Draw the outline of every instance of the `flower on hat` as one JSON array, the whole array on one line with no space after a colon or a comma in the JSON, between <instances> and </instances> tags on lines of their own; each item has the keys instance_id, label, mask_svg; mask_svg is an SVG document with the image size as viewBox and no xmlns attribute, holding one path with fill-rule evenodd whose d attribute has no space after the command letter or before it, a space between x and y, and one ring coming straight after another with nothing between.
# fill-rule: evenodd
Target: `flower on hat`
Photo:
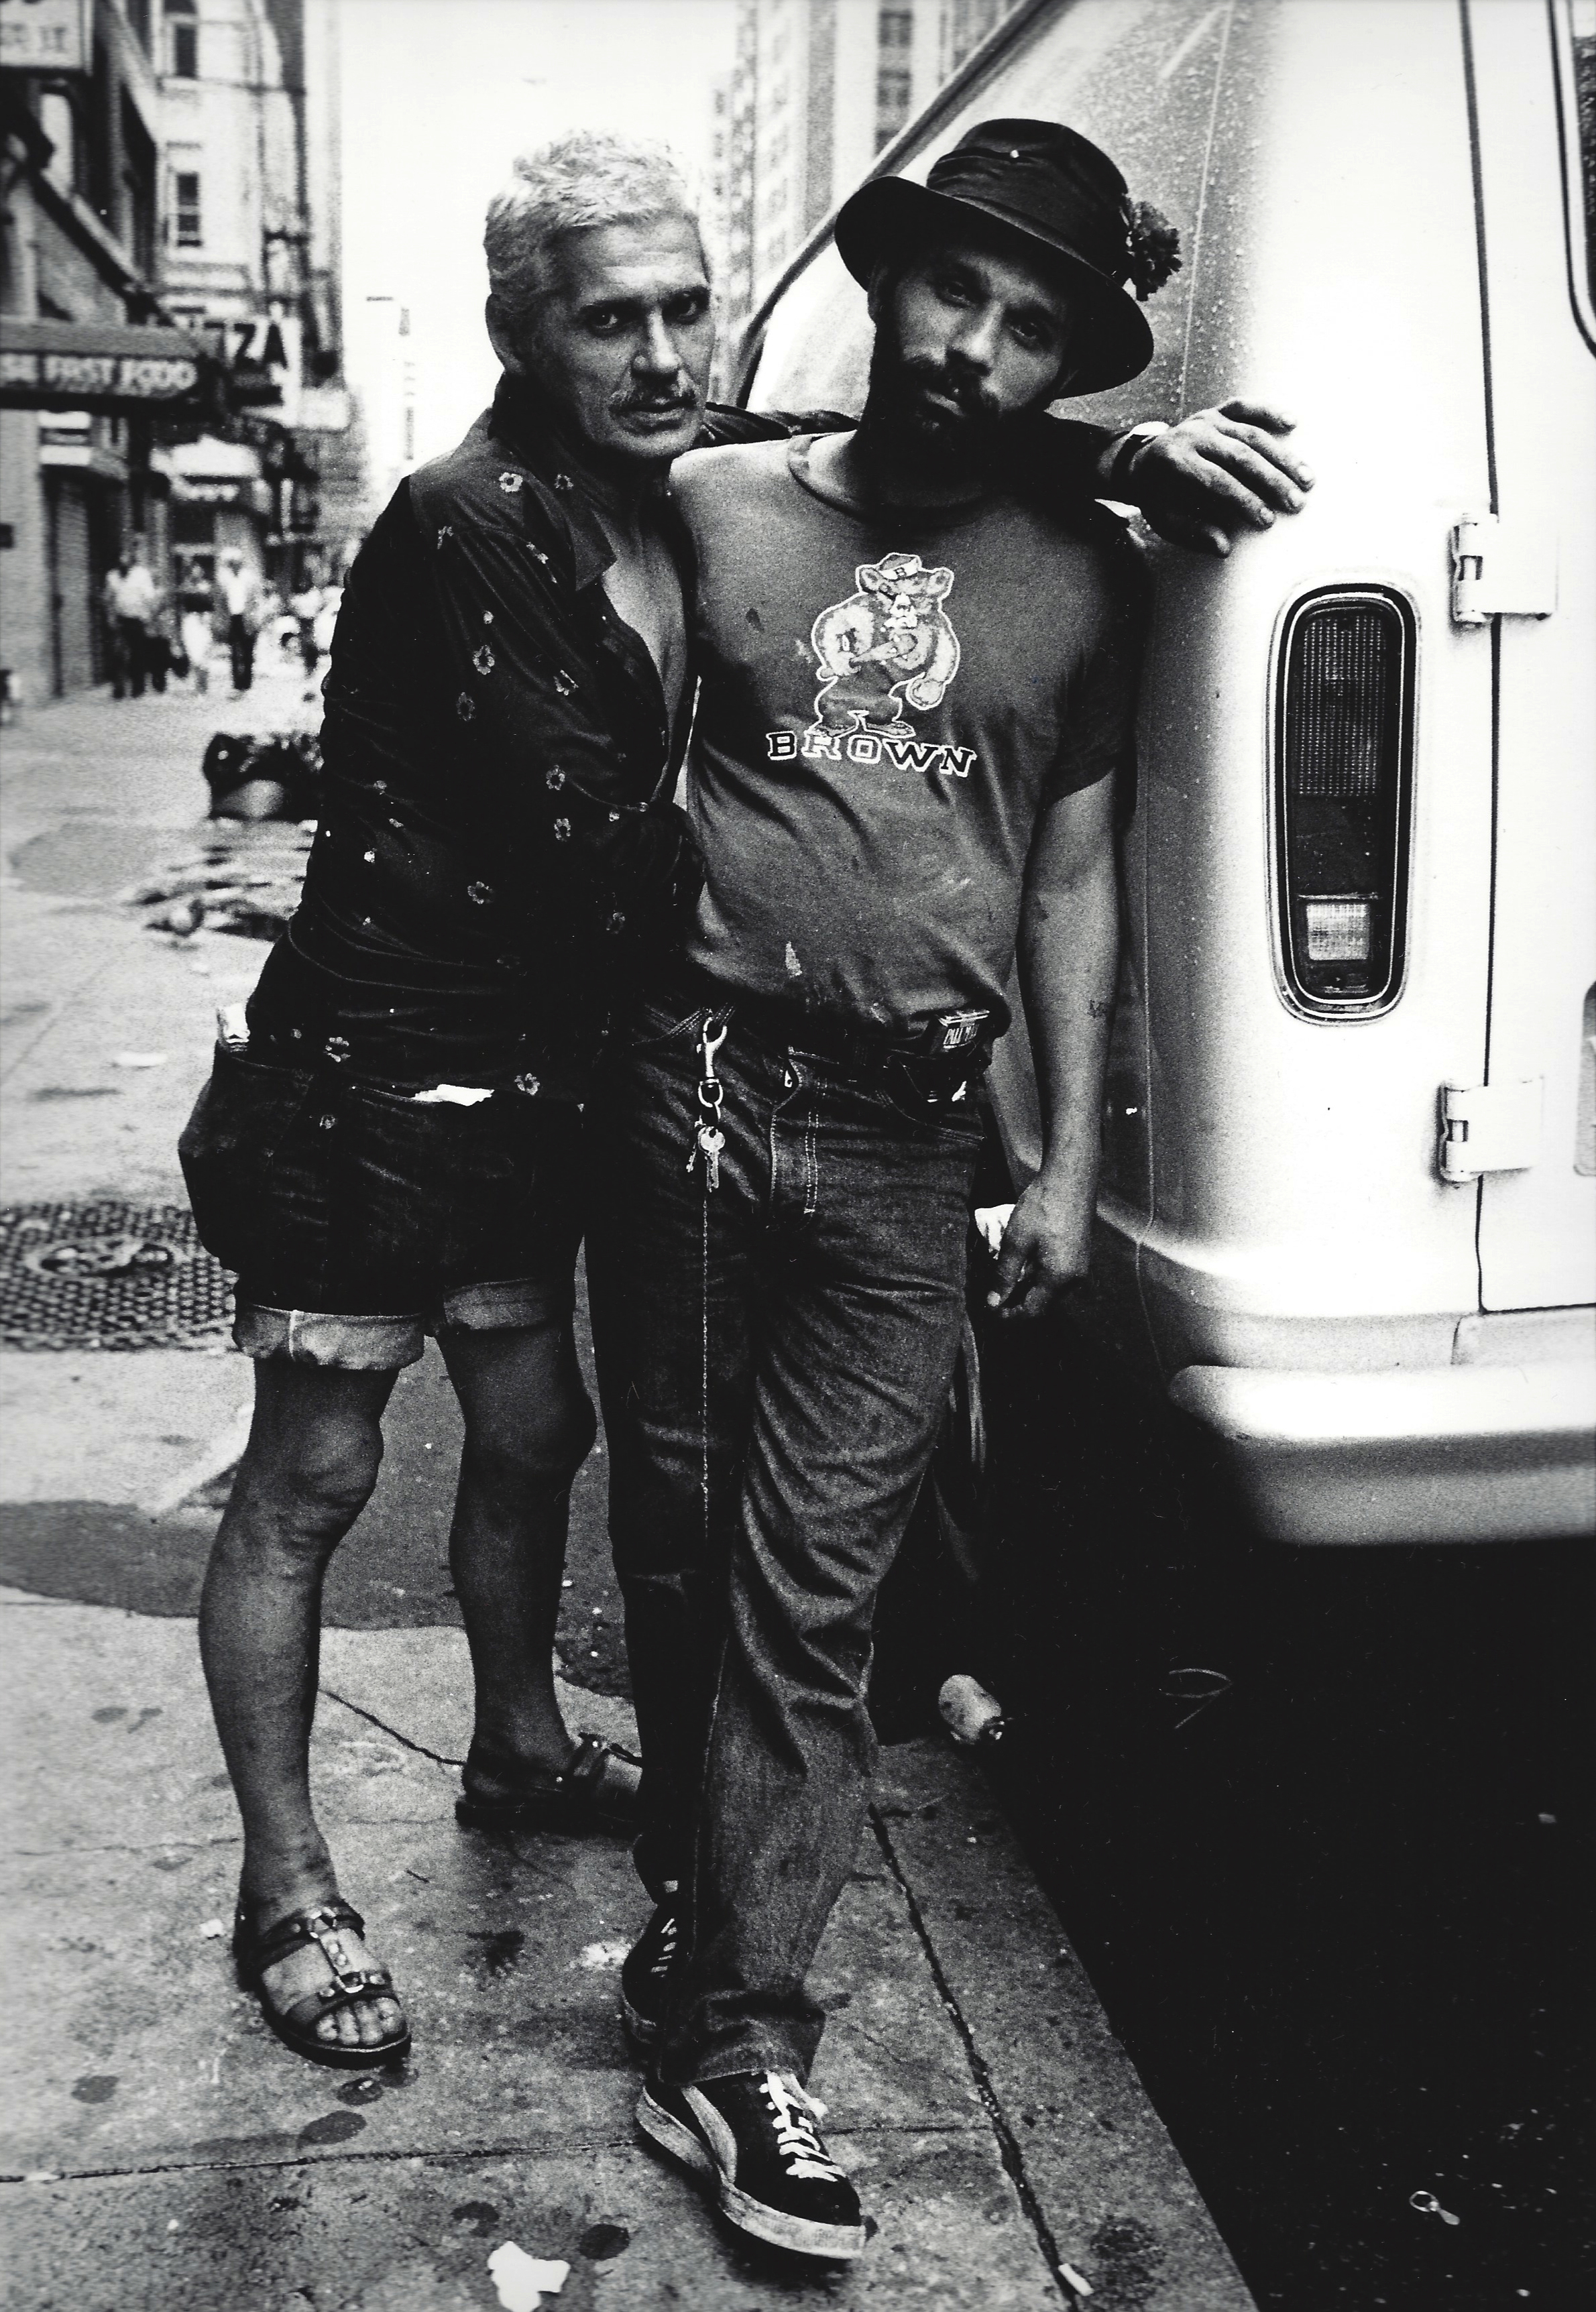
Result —
<instances>
[{"instance_id":1,"label":"flower on hat","mask_svg":"<svg viewBox=\"0 0 1596 2312\"><path fill-rule=\"evenodd\" d=\"M1181 265L1179 232L1162 212L1148 203L1125 201L1124 211L1129 246L1129 279L1142 302L1159 289Z\"/></svg>"}]
</instances>

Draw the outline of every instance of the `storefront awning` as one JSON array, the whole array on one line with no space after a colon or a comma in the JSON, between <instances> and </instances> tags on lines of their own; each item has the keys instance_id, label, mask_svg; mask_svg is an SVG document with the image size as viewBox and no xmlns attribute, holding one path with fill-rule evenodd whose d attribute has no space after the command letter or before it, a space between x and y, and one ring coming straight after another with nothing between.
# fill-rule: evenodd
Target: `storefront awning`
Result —
<instances>
[{"instance_id":1,"label":"storefront awning","mask_svg":"<svg viewBox=\"0 0 1596 2312\"><path fill-rule=\"evenodd\" d=\"M210 357L185 331L110 324L79 324L0 317L0 407L37 409L83 409L100 414L125 414L139 410L197 407Z\"/></svg>"},{"instance_id":2,"label":"storefront awning","mask_svg":"<svg viewBox=\"0 0 1596 2312\"><path fill-rule=\"evenodd\" d=\"M207 433L194 440L175 443L163 452L163 463L173 477L246 480L259 478L262 469L259 453L252 444L218 438Z\"/></svg>"},{"instance_id":3,"label":"storefront awning","mask_svg":"<svg viewBox=\"0 0 1596 2312\"><path fill-rule=\"evenodd\" d=\"M274 509L273 489L262 477L260 454L254 446L203 434L197 440L172 445L165 453L173 502L218 506L240 506L269 520Z\"/></svg>"}]
</instances>

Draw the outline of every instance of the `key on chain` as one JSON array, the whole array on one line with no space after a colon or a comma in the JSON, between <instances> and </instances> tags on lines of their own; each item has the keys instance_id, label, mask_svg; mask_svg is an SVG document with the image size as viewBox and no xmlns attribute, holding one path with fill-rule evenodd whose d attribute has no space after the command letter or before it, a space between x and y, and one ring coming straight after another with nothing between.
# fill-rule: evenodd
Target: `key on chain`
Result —
<instances>
[{"instance_id":1,"label":"key on chain","mask_svg":"<svg viewBox=\"0 0 1596 2312\"><path fill-rule=\"evenodd\" d=\"M685 1169L690 1175L701 1157L704 1161L707 1186L712 1189L718 1187L719 1154L725 1143L723 1134L710 1117L696 1125L693 1146L689 1150Z\"/></svg>"},{"instance_id":2,"label":"key on chain","mask_svg":"<svg viewBox=\"0 0 1596 2312\"><path fill-rule=\"evenodd\" d=\"M713 1192L718 1189L720 1153L725 1143L723 1133L716 1125L700 1125L697 1134L697 1151L702 1153L705 1166L706 1189Z\"/></svg>"},{"instance_id":3,"label":"key on chain","mask_svg":"<svg viewBox=\"0 0 1596 2312\"><path fill-rule=\"evenodd\" d=\"M686 1169L689 1175L700 1156L704 1163L706 1193L718 1190L720 1153L726 1143L719 1125L719 1116L724 1091L715 1072L715 1059L727 1034L725 1021L715 1027L713 1015L705 1021L701 1034L702 1073L697 1095L702 1116L695 1130L695 1144L689 1151Z\"/></svg>"}]
</instances>

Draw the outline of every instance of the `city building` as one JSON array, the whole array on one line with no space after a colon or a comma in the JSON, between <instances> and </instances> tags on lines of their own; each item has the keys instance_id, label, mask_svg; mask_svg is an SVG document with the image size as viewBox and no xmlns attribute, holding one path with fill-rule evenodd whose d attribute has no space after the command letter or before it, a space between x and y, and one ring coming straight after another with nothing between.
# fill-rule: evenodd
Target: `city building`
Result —
<instances>
[{"instance_id":1,"label":"city building","mask_svg":"<svg viewBox=\"0 0 1596 2312\"><path fill-rule=\"evenodd\" d=\"M153 57L152 0L0 0L0 114L4 152L4 225L0 230L0 666L13 699L57 696L101 679L107 668L101 603L105 574L136 538L156 568L166 560L169 486L159 434L176 409L197 420L206 366L172 332L160 301L160 94Z\"/></svg>"},{"instance_id":2,"label":"city building","mask_svg":"<svg viewBox=\"0 0 1596 2312\"><path fill-rule=\"evenodd\" d=\"M721 232L725 247L722 295L727 344L808 238L866 174L875 160L1021 0L741 0L734 71L717 124L724 123Z\"/></svg>"},{"instance_id":3,"label":"city building","mask_svg":"<svg viewBox=\"0 0 1596 2312\"><path fill-rule=\"evenodd\" d=\"M233 545L286 592L311 573L338 576L357 535L364 493L342 366L338 134L338 0L0 0L0 91L5 160L0 305L0 667L13 699L66 695L106 677L105 576L121 552L138 543L168 602L196 561L208 576L220 552Z\"/></svg>"},{"instance_id":4,"label":"city building","mask_svg":"<svg viewBox=\"0 0 1596 2312\"><path fill-rule=\"evenodd\" d=\"M165 233L162 274L169 311L205 343L226 375L229 423L183 451L172 476L172 569L214 573L217 556L231 547L287 594L309 578L338 574L345 557L346 503L361 495L347 472L351 407L342 381L337 0L164 0L160 55Z\"/></svg>"}]
</instances>

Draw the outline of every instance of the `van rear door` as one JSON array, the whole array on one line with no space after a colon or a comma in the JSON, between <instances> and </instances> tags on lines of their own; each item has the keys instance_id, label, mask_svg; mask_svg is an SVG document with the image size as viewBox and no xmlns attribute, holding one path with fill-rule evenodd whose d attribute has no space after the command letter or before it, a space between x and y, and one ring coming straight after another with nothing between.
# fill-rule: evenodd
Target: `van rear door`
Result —
<instances>
[{"instance_id":1,"label":"van rear door","mask_svg":"<svg viewBox=\"0 0 1596 2312\"><path fill-rule=\"evenodd\" d=\"M1521 1110L1521 1169L1487 1172L1481 1182L1478 1240L1484 1309L1554 1308L1596 1299L1596 329L1583 174L1593 157L1582 148L1576 76L1586 74L1585 136L1590 138L1596 53L1596 0L1555 0L1543 11L1513 0L1468 0L1478 130L1478 191L1498 549L1486 533L1481 574L1490 606L1490 556L1496 549L1504 612L1495 622L1496 711L1494 923L1486 1081ZM1548 556L1556 553L1556 610L1548 617L1513 614L1515 582L1528 597L1548 582Z\"/></svg>"}]
</instances>

